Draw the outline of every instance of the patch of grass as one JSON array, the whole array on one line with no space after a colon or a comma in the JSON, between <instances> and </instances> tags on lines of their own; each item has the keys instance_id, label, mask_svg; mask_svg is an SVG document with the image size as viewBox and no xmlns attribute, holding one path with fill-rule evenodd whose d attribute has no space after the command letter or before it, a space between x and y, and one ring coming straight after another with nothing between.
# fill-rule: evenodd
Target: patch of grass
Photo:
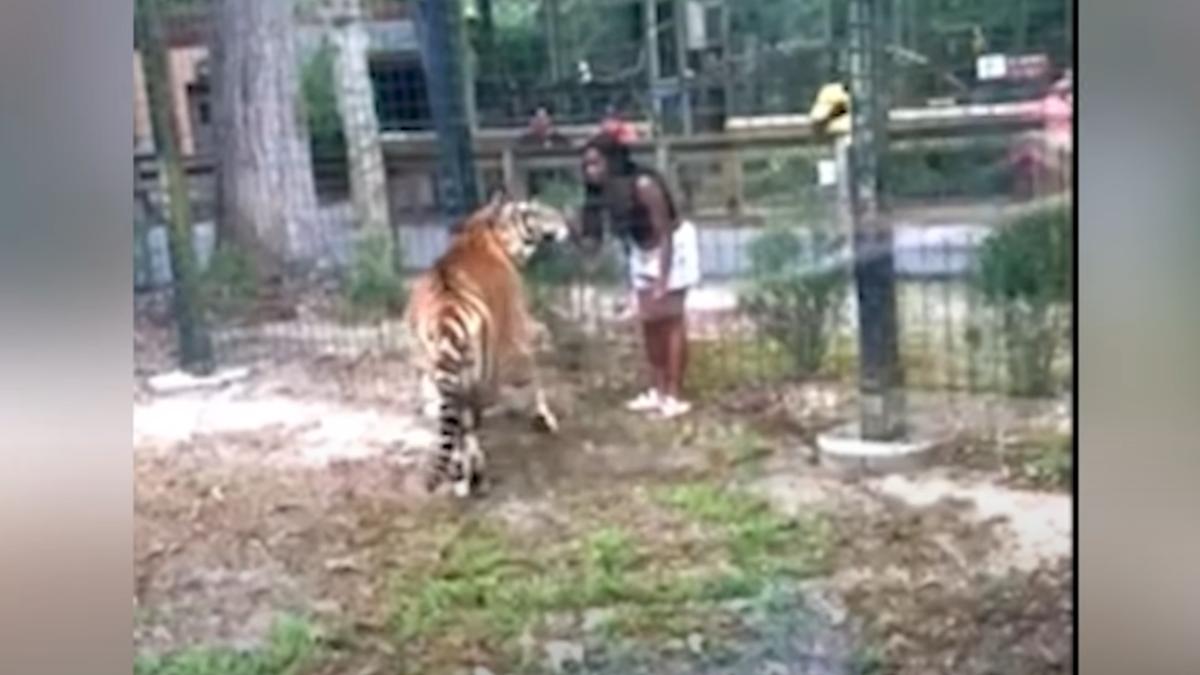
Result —
<instances>
[{"instance_id":1,"label":"patch of grass","mask_svg":"<svg viewBox=\"0 0 1200 675\"><path fill-rule=\"evenodd\" d=\"M257 650L243 651L220 648L193 648L162 656L141 656L135 660L134 675L299 675L316 664L319 648L314 630L307 622L295 617L284 617L276 623L265 646Z\"/></svg>"},{"instance_id":2,"label":"patch of grass","mask_svg":"<svg viewBox=\"0 0 1200 675\"><path fill-rule=\"evenodd\" d=\"M850 672L854 675L876 675L885 672L885 663L881 649L873 647L868 647L859 650L853 655L850 667Z\"/></svg>"},{"instance_id":3,"label":"patch of grass","mask_svg":"<svg viewBox=\"0 0 1200 675\"><path fill-rule=\"evenodd\" d=\"M786 518L772 509L766 501L738 490L723 489L705 482L674 487L659 493L659 499L664 503L680 510L699 521L719 528L730 560L742 577L767 579L779 575L805 576L824 571L828 562L831 538L828 522L820 517L803 519Z\"/></svg>"},{"instance_id":4,"label":"patch of grass","mask_svg":"<svg viewBox=\"0 0 1200 675\"><path fill-rule=\"evenodd\" d=\"M548 616L579 618L586 609L609 608L613 616L601 627L608 635L639 641L667 636L680 637L722 620L726 613L720 602L758 595L773 579L811 575L823 571L829 537L820 522L781 517L764 502L740 492L695 484L663 489L654 499L621 502L600 510L572 513L580 534L550 544L480 523L461 528L437 558L403 572L393 590L396 639L409 651L414 668L460 667L463 650L492 655L495 667L515 667L523 658L514 647L524 633L566 630L560 622L545 623Z\"/></svg>"}]
</instances>

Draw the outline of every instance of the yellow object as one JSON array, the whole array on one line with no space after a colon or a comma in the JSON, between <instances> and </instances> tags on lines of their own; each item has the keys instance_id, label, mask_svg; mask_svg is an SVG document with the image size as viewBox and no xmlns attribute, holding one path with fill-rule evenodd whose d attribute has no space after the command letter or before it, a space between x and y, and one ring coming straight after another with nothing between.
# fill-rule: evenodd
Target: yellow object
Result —
<instances>
[{"instance_id":1,"label":"yellow object","mask_svg":"<svg viewBox=\"0 0 1200 675\"><path fill-rule=\"evenodd\" d=\"M988 46L987 41L979 25L975 25L972 30L972 47L976 56L983 54L986 50Z\"/></svg>"},{"instance_id":2,"label":"yellow object","mask_svg":"<svg viewBox=\"0 0 1200 675\"><path fill-rule=\"evenodd\" d=\"M851 131L850 118L851 97L842 83L830 83L823 86L818 93L809 114L810 121L819 133L838 135L846 135Z\"/></svg>"}]
</instances>

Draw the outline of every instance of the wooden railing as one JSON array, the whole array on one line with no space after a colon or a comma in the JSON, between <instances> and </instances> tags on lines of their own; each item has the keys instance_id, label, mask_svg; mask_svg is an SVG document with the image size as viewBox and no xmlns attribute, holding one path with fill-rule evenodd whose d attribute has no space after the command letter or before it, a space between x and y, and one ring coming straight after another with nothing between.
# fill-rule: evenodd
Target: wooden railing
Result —
<instances>
[{"instance_id":1,"label":"wooden railing","mask_svg":"<svg viewBox=\"0 0 1200 675\"><path fill-rule=\"evenodd\" d=\"M740 161L781 150L824 157L831 153L829 141L816 134L806 115L780 115L729 119L725 132L673 137L649 138L647 124L636 124L643 140L633 143L634 154L665 169L682 165L709 163L726 166L722 200L741 203ZM961 147L978 141L981 136L1010 136L1038 128L1038 102L1009 103L892 110L890 117L890 133L893 149ZM560 127L559 131L572 140L572 147L557 149L518 149L517 142L524 128L478 129L473 136L476 166L480 174L498 174L510 190L523 193L526 173L531 169L578 170L578 146L599 129L594 125ZM434 132L383 132L380 137L389 173L394 176L432 176L438 146ZM157 181L157 166L152 155L135 153L135 184L151 190ZM190 176L199 177L213 172L213 158L205 154L185 158L185 169Z\"/></svg>"}]
</instances>

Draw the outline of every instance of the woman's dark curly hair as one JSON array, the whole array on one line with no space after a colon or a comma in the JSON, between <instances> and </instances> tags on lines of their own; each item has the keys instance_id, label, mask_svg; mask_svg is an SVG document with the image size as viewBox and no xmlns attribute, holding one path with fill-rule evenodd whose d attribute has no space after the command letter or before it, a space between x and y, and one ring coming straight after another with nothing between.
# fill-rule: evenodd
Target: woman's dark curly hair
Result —
<instances>
[{"instance_id":1,"label":"woman's dark curly hair","mask_svg":"<svg viewBox=\"0 0 1200 675\"><path fill-rule=\"evenodd\" d=\"M584 153L589 149L594 149L604 158L610 175L615 176L630 176L636 172L637 167L632 158L629 146L610 134L602 132L590 138L584 145L582 149Z\"/></svg>"},{"instance_id":2,"label":"woman's dark curly hair","mask_svg":"<svg viewBox=\"0 0 1200 675\"><path fill-rule=\"evenodd\" d=\"M595 241L603 241L606 213L617 230L616 234L629 235L639 240L642 234L628 229L632 214L638 208L634 189L636 178L644 174L657 182L663 191L673 217L675 213L675 207L665 180L657 171L637 164L634 160L629 146L611 134L601 132L588 140L581 149L585 153L590 148L598 152L605 160L608 175L604 185L595 185L585 180L585 199L581 216L583 237Z\"/></svg>"},{"instance_id":3,"label":"woman's dark curly hair","mask_svg":"<svg viewBox=\"0 0 1200 675\"><path fill-rule=\"evenodd\" d=\"M605 217L608 210L611 191L609 185L587 182L585 173L585 197L581 217L583 238L595 242L603 241L605 233ZM597 151L605 160L609 177L624 176L631 176L637 171L628 147L610 134L602 132L587 140L582 149L584 155L589 148Z\"/></svg>"}]
</instances>

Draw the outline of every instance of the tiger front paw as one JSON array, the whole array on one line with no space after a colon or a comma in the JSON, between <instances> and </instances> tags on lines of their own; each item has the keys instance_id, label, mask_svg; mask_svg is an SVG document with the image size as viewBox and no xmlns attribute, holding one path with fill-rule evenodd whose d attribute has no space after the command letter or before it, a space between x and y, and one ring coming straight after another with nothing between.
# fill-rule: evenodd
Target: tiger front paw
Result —
<instances>
[{"instance_id":1,"label":"tiger front paw","mask_svg":"<svg viewBox=\"0 0 1200 675\"><path fill-rule=\"evenodd\" d=\"M559 423L555 415L547 409L543 409L536 412L533 418L534 425L537 430L544 433L557 433L559 429Z\"/></svg>"}]
</instances>

